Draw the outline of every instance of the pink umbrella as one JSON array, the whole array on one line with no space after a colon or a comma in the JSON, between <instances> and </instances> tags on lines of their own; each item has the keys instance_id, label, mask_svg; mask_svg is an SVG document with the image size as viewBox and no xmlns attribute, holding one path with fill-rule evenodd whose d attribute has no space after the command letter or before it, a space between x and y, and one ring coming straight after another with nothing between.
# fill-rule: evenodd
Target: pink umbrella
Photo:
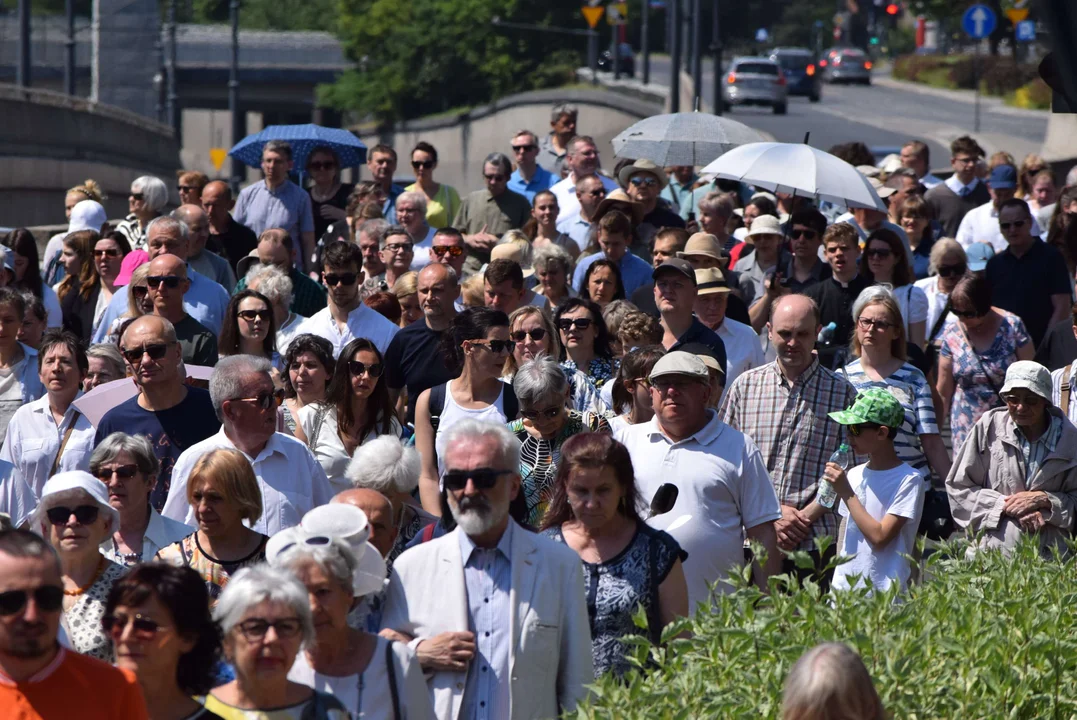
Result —
<instances>
[{"instance_id":1,"label":"pink umbrella","mask_svg":"<svg viewBox=\"0 0 1077 720\"><path fill-rule=\"evenodd\" d=\"M129 377L99 385L76 399L73 404L94 426L98 425L103 417L108 411L138 394L139 388L133 378ZM212 368L203 366L185 366L188 379L208 380L212 374Z\"/></svg>"}]
</instances>

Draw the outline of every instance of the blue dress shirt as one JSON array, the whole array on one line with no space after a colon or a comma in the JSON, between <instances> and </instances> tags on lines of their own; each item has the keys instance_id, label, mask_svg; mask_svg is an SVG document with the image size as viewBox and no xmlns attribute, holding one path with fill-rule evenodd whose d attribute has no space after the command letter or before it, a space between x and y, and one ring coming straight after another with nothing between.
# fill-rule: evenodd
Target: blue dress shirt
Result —
<instances>
[{"instance_id":1,"label":"blue dress shirt","mask_svg":"<svg viewBox=\"0 0 1077 720\"><path fill-rule=\"evenodd\" d=\"M511 519L495 549L478 548L462 530L458 534L468 600L468 627L475 634L476 652L468 673L463 700L461 717L470 720L499 720L510 717L510 651L512 639L511 614L511 548L514 523Z\"/></svg>"},{"instance_id":2,"label":"blue dress shirt","mask_svg":"<svg viewBox=\"0 0 1077 720\"><path fill-rule=\"evenodd\" d=\"M537 166L530 182L525 182L521 176L519 168L513 172L507 185L508 189L525 196L530 203L534 203L534 198L537 193L549 189L560 180L560 176L555 176L541 166Z\"/></svg>"},{"instance_id":3,"label":"blue dress shirt","mask_svg":"<svg viewBox=\"0 0 1077 720\"><path fill-rule=\"evenodd\" d=\"M619 263L626 298L631 296L635 290L651 281L654 268L650 264L628 251ZM582 292L582 284L588 268L599 259L606 259L605 252L600 252L582 259L578 262L573 279L573 287L578 292Z\"/></svg>"}]
</instances>

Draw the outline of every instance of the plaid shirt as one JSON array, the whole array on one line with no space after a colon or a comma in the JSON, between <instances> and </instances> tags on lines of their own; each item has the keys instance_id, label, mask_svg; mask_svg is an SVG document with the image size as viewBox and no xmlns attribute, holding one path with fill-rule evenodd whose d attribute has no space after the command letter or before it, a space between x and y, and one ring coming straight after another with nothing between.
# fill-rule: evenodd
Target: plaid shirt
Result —
<instances>
[{"instance_id":1,"label":"plaid shirt","mask_svg":"<svg viewBox=\"0 0 1077 720\"><path fill-rule=\"evenodd\" d=\"M1049 414L1050 424L1046 431L1035 441L1029 441L1022 430L1018 427L1015 431L1015 437L1024 457L1026 474L1025 475L1026 484L1036 475L1045 460L1056 448L1061 438L1063 427L1063 421L1061 417Z\"/></svg>"},{"instance_id":2,"label":"plaid shirt","mask_svg":"<svg viewBox=\"0 0 1077 720\"><path fill-rule=\"evenodd\" d=\"M843 440L843 428L827 414L850 407L855 400L856 391L850 383L833 372L821 366L817 358L793 383L786 379L775 361L741 374L726 391L719 413L721 420L751 438L760 449L781 504L803 509L815 498L818 482L830 457ZM836 536L838 519L834 512L827 512L813 524L813 537L821 535ZM811 550L815 546L808 539L798 549Z\"/></svg>"}]
</instances>

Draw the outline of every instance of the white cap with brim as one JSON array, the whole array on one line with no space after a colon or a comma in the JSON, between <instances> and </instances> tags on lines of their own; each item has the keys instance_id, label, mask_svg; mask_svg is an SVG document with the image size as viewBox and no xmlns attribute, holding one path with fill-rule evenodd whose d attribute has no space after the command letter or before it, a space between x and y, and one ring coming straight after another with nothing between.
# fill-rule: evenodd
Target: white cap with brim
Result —
<instances>
[{"instance_id":1,"label":"white cap with brim","mask_svg":"<svg viewBox=\"0 0 1077 720\"><path fill-rule=\"evenodd\" d=\"M90 230L100 233L104 224L108 222L106 211L100 203L92 200L83 200L73 206L68 229L69 233L86 230Z\"/></svg>"},{"instance_id":2,"label":"white cap with brim","mask_svg":"<svg viewBox=\"0 0 1077 720\"><path fill-rule=\"evenodd\" d=\"M379 593L385 587L387 571L386 565L378 550L368 542L370 531L367 515L360 508L344 503L331 503L313 509L305 514L300 524L300 530L310 536L323 535L340 539L348 545L356 558L357 564L353 579L353 590L356 597Z\"/></svg>"},{"instance_id":3,"label":"white cap with brim","mask_svg":"<svg viewBox=\"0 0 1077 720\"><path fill-rule=\"evenodd\" d=\"M1050 402L1052 395L1052 382L1050 372L1045 366L1033 361L1016 361L1009 366L1005 376L1005 381L999 393L1005 394L1015 389L1026 389Z\"/></svg>"},{"instance_id":4,"label":"white cap with brim","mask_svg":"<svg viewBox=\"0 0 1077 720\"><path fill-rule=\"evenodd\" d=\"M652 381L664 376L675 375L682 375L691 377L705 383L709 383L709 373L706 365L696 354L680 351L673 351L663 356L654 366L649 376Z\"/></svg>"},{"instance_id":5,"label":"white cap with brim","mask_svg":"<svg viewBox=\"0 0 1077 720\"><path fill-rule=\"evenodd\" d=\"M77 470L59 473L50 478L42 488L40 502L38 506L31 515L29 520L32 528L40 524L49 509L63 505L71 506L73 501L82 501L81 495L88 495L101 512L111 518L113 530L118 529L120 520L119 512L109 504L107 487L104 483L86 471Z\"/></svg>"}]
</instances>

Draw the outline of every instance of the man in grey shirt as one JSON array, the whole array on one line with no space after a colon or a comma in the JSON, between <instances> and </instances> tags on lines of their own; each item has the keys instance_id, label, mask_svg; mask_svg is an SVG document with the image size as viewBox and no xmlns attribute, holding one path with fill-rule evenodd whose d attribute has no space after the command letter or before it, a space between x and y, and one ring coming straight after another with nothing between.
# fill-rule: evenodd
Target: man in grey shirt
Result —
<instances>
[{"instance_id":1,"label":"man in grey shirt","mask_svg":"<svg viewBox=\"0 0 1077 720\"><path fill-rule=\"evenodd\" d=\"M236 277L228 261L223 257L205 249L209 238L209 218L199 205L185 204L174 210L171 216L186 223L189 230L189 254L186 262L198 272L221 285L225 290L231 292L236 283Z\"/></svg>"}]
</instances>

